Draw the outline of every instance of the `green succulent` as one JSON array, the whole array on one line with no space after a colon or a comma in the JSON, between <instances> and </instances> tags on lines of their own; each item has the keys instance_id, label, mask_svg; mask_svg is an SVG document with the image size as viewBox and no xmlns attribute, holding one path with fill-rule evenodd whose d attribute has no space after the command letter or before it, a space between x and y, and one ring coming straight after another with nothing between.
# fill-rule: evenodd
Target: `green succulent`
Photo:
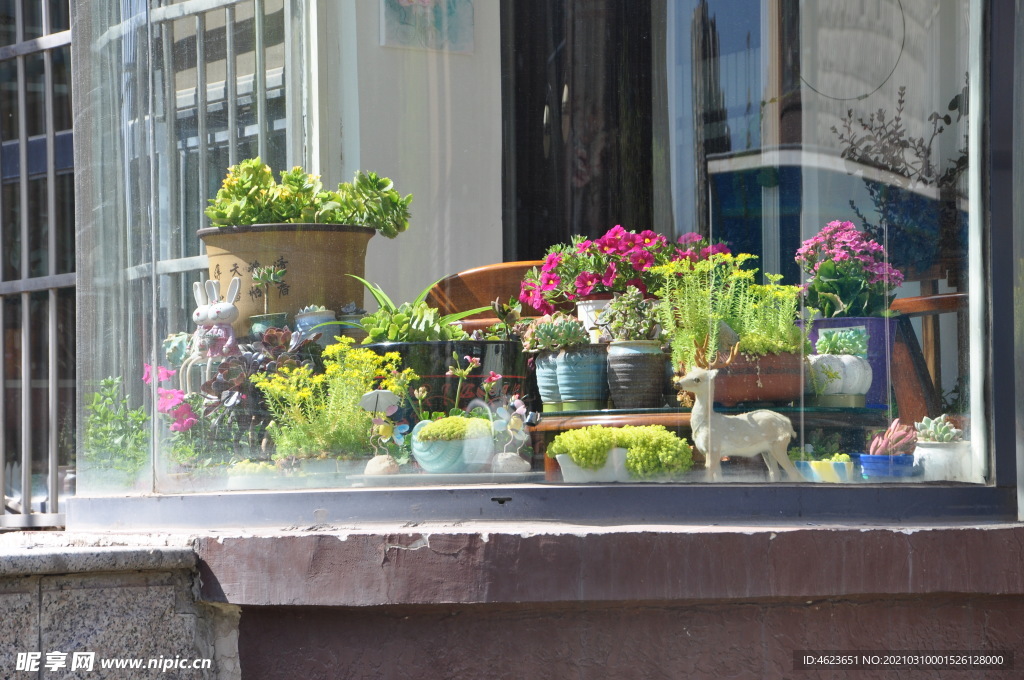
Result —
<instances>
[{"instance_id":1,"label":"green succulent","mask_svg":"<svg viewBox=\"0 0 1024 680\"><path fill-rule=\"evenodd\" d=\"M448 441L479 438L488 438L494 435L490 420L481 418L460 416L448 416L432 422L422 428L415 436L421 441Z\"/></svg>"},{"instance_id":2,"label":"green succulent","mask_svg":"<svg viewBox=\"0 0 1024 680\"><path fill-rule=\"evenodd\" d=\"M275 181L271 169L258 158L245 160L229 168L221 187L205 212L215 226L222 227L277 223L309 223L346 224L373 228L389 239L408 229L410 195L403 197L396 191L391 180L371 172L357 171L352 182L339 184L337 191L324 191L319 176L305 172L300 166L282 172L280 184Z\"/></svg>"},{"instance_id":3,"label":"green succulent","mask_svg":"<svg viewBox=\"0 0 1024 680\"><path fill-rule=\"evenodd\" d=\"M590 343L590 338L582 322L575 317L562 313L557 313L537 318L531 322L521 333L524 350L529 352L548 351L555 351L582 346Z\"/></svg>"},{"instance_id":4,"label":"green succulent","mask_svg":"<svg viewBox=\"0 0 1024 680\"><path fill-rule=\"evenodd\" d=\"M961 441L963 434L961 430L955 427L946 414L943 414L934 419L925 417L919 422L914 425L919 440L930 442L948 442Z\"/></svg>"},{"instance_id":5,"label":"green succulent","mask_svg":"<svg viewBox=\"0 0 1024 680\"><path fill-rule=\"evenodd\" d=\"M328 311L326 307L321 305L309 305L305 306L298 310L297 314L300 314L316 312L326 312Z\"/></svg>"},{"instance_id":6,"label":"green succulent","mask_svg":"<svg viewBox=\"0 0 1024 680\"><path fill-rule=\"evenodd\" d=\"M658 338L658 322L656 314L656 303L651 300L645 300L641 291L635 287L629 287L626 292L616 295L608 305L598 316L597 325L606 329L614 340L653 340Z\"/></svg>"},{"instance_id":7,"label":"green succulent","mask_svg":"<svg viewBox=\"0 0 1024 680\"><path fill-rule=\"evenodd\" d=\"M815 348L818 354L849 355L867 357L867 334L865 329L861 328L847 328L849 329L821 330Z\"/></svg>"}]
</instances>

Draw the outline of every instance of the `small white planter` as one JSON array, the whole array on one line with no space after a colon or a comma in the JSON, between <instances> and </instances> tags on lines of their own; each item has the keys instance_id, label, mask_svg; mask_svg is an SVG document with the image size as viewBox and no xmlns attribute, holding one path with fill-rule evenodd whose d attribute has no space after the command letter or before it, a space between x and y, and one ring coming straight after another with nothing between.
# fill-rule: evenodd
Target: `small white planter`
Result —
<instances>
[{"instance_id":1,"label":"small white planter","mask_svg":"<svg viewBox=\"0 0 1024 680\"><path fill-rule=\"evenodd\" d=\"M623 448L614 448L609 451L605 465L597 470L590 470L579 467L568 454L560 454L555 457L562 471L563 481L570 483L595 483L628 482L632 480L625 466L627 451Z\"/></svg>"},{"instance_id":2,"label":"small white planter","mask_svg":"<svg viewBox=\"0 0 1024 680\"><path fill-rule=\"evenodd\" d=\"M611 300L608 299L577 300L577 316L587 330L591 343L598 343L603 333L602 329L596 326L596 321L601 311L607 307Z\"/></svg>"},{"instance_id":3,"label":"small white planter","mask_svg":"<svg viewBox=\"0 0 1024 680\"><path fill-rule=\"evenodd\" d=\"M969 441L951 442L930 442L918 441L914 454L915 464L923 468L923 481L970 481L971 446Z\"/></svg>"}]
</instances>

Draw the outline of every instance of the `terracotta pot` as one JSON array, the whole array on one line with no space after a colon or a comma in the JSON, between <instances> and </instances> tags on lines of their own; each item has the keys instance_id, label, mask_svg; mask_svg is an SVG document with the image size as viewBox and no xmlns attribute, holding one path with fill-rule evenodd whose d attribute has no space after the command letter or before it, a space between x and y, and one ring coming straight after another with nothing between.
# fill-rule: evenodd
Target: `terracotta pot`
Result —
<instances>
[{"instance_id":1,"label":"terracotta pot","mask_svg":"<svg viewBox=\"0 0 1024 680\"><path fill-rule=\"evenodd\" d=\"M292 315L306 305L321 305L335 311L350 302L361 303L364 297L364 285L346 274L365 275L365 258L368 241L376 233L372 229L348 225L306 224L275 224L222 228L218 227L199 229L198 234L205 244L209 263L209 279L220 281L220 288L224 292L233 276L242 278L239 300L234 301L240 313L234 325L236 333L241 334L247 330L249 317L263 311L262 290L252 283L252 269L256 266L278 265L287 269L284 285L271 289L271 310Z\"/></svg>"},{"instance_id":2,"label":"terracotta pot","mask_svg":"<svg viewBox=\"0 0 1024 680\"><path fill-rule=\"evenodd\" d=\"M783 353L751 358L741 354L728 366L720 370L714 382L714 401L725 406L733 406L742 402L789 402L799 399L803 392L803 360L799 353Z\"/></svg>"}]
</instances>

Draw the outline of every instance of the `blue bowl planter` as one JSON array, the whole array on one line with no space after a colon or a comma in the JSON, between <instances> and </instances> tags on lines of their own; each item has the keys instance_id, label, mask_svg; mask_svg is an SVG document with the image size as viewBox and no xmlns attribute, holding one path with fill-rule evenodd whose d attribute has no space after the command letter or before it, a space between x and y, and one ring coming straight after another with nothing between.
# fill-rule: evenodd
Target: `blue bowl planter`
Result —
<instances>
[{"instance_id":1,"label":"blue bowl planter","mask_svg":"<svg viewBox=\"0 0 1024 680\"><path fill-rule=\"evenodd\" d=\"M561 398L559 389L556 365L556 354L549 352L542 352L537 355L534 362L537 384L544 412L556 412L561 410Z\"/></svg>"},{"instance_id":2,"label":"blue bowl planter","mask_svg":"<svg viewBox=\"0 0 1024 680\"><path fill-rule=\"evenodd\" d=\"M882 480L893 479L900 479L919 476L923 473L923 468L915 464L914 455L882 455L860 454L859 459L864 479Z\"/></svg>"},{"instance_id":3,"label":"blue bowl planter","mask_svg":"<svg viewBox=\"0 0 1024 680\"><path fill-rule=\"evenodd\" d=\"M606 345L589 345L578 349L565 350L556 355L556 370L559 393L563 404L562 410L576 410L601 409L606 407L608 398Z\"/></svg>"},{"instance_id":4,"label":"blue bowl planter","mask_svg":"<svg viewBox=\"0 0 1024 680\"><path fill-rule=\"evenodd\" d=\"M430 473L451 473L476 472L483 469L489 464L494 452L494 440L490 437L481 437L458 440L421 441L417 435L430 421L423 420L412 429L412 455L423 470Z\"/></svg>"},{"instance_id":5,"label":"blue bowl planter","mask_svg":"<svg viewBox=\"0 0 1024 680\"><path fill-rule=\"evenodd\" d=\"M819 483L843 483L857 481L854 471L854 462L810 461L796 460L794 465L808 481Z\"/></svg>"}]
</instances>

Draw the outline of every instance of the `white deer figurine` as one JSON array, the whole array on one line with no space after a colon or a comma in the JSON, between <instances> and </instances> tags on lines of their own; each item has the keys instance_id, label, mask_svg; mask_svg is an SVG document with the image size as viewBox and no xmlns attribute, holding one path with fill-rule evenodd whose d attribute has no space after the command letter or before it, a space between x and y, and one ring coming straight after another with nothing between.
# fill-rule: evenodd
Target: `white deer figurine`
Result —
<instances>
[{"instance_id":1,"label":"white deer figurine","mask_svg":"<svg viewBox=\"0 0 1024 680\"><path fill-rule=\"evenodd\" d=\"M758 410L731 416L713 411L714 381L719 369L725 367L735 358L738 346L734 346L727 361L713 365L704 359L704 349L698 348L696 366L674 382L681 391L691 392L695 395L690 424L694 445L705 456L709 479L714 482L721 479L721 456L753 457L761 454L767 466L771 482L778 480L778 465L782 466L791 480L800 481L804 480L787 455L789 442L796 434L788 417L769 410Z\"/></svg>"}]
</instances>

